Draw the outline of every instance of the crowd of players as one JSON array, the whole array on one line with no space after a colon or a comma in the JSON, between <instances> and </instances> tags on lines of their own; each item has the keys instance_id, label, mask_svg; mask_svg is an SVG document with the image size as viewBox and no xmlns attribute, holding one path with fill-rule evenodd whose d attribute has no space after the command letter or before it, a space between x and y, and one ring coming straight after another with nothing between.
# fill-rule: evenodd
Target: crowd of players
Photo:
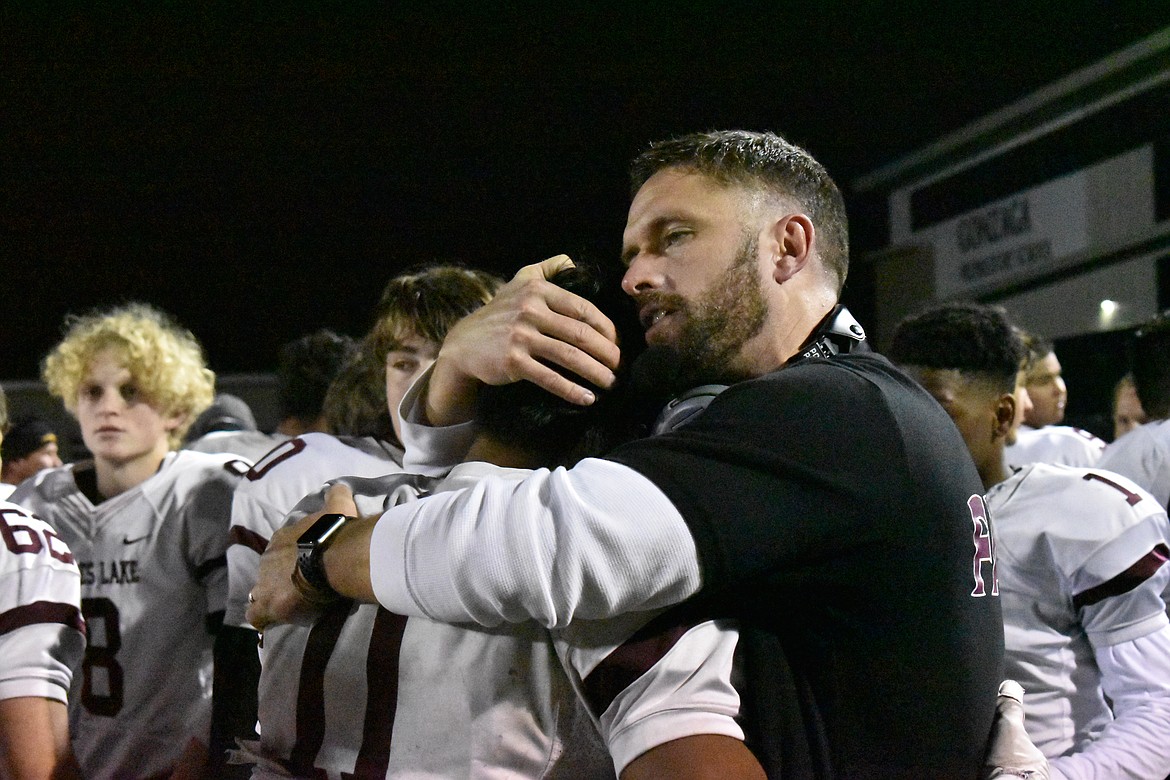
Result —
<instances>
[{"instance_id":1,"label":"crowd of players","mask_svg":"<svg viewBox=\"0 0 1170 780\"><path fill-rule=\"evenodd\" d=\"M391 279L361 341L319 332L282 352L283 421L263 434L239 399L214 396L214 377L194 336L155 307L135 303L76 317L42 366L45 383L77 419L89 457L61 465L53 432L37 420L11 426L0 394L5 481L20 482L0 506L0 776L115 778L321 777L1138 778L1170 778L1170 520L1170 320L1158 318L1135 334L1133 374L1116 389L1117 438L1111 445L1061 423L1067 393L1051 343L1015 328L1000 308L966 303L941 304L902 321L884 357L869 349L862 329L837 302L849 262L844 207L833 181L809 154L774 135L724 131L659 142L636 160L620 280L561 256L521 270L510 283L464 267L435 266Z\"/></svg>"}]
</instances>

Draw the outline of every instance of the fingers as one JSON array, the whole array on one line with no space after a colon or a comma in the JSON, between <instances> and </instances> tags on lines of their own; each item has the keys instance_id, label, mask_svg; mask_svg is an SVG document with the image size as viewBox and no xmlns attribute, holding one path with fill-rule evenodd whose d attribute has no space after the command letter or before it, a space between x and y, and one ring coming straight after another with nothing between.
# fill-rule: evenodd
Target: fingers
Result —
<instances>
[{"instance_id":1,"label":"fingers","mask_svg":"<svg viewBox=\"0 0 1170 780\"><path fill-rule=\"evenodd\" d=\"M522 269L489 303L456 324L447 334L435 365L426 399L427 415L432 424L448 424L469 419L480 384L497 385L527 380L572 403L587 405L595 399L584 383L606 388L612 386L620 355L613 323L594 304L547 281L547 277L572 264L568 256L560 255ZM566 378L549 366L554 366L583 378L585 383Z\"/></svg>"},{"instance_id":2,"label":"fingers","mask_svg":"<svg viewBox=\"0 0 1170 780\"><path fill-rule=\"evenodd\" d=\"M358 513L352 492L348 486L342 483L334 483L328 489L325 495L324 508L322 514L329 513L338 513L356 517Z\"/></svg>"},{"instance_id":3,"label":"fingers","mask_svg":"<svg viewBox=\"0 0 1170 780\"><path fill-rule=\"evenodd\" d=\"M311 523L321 515L317 513L308 517L294 525L283 527L275 532L261 557L257 581L250 593L246 619L258 631L262 632L269 626L276 623L300 622L312 613L292 583L292 571L296 564L297 551L296 542L305 529L304 523Z\"/></svg>"},{"instance_id":4,"label":"fingers","mask_svg":"<svg viewBox=\"0 0 1170 780\"><path fill-rule=\"evenodd\" d=\"M514 275L513 279L550 279L559 272L567 268L573 267L574 263L568 255L562 254L548 258L538 263L529 265L522 268Z\"/></svg>"}]
</instances>

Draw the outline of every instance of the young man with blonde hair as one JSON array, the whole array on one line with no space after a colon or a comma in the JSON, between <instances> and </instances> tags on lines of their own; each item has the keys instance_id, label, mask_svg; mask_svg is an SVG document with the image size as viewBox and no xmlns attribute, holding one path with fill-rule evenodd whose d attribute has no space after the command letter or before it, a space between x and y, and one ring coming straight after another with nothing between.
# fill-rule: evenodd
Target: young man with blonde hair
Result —
<instances>
[{"instance_id":1,"label":"young man with blonde hair","mask_svg":"<svg viewBox=\"0 0 1170 780\"><path fill-rule=\"evenodd\" d=\"M69 319L65 337L43 361L43 377L49 389L77 419L91 459L45 471L23 484L11 499L50 523L71 548L81 573L82 611L88 624L89 642L80 674L75 677L69 706L73 745L84 774L88 778L147 778L201 771L208 739L211 642L221 620L226 595L225 530L232 491L248 465L229 456L175 450L189 424L213 399L214 377L194 336L162 312L146 304L134 303Z\"/></svg>"}]
</instances>

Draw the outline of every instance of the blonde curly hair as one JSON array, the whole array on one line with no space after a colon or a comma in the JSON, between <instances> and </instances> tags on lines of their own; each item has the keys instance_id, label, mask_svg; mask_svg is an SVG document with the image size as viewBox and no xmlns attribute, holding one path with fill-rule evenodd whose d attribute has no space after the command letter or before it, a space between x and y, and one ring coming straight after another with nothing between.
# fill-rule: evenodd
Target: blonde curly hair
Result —
<instances>
[{"instance_id":1,"label":"blonde curly hair","mask_svg":"<svg viewBox=\"0 0 1170 780\"><path fill-rule=\"evenodd\" d=\"M215 375L206 365L203 349L192 333L181 326L169 315L145 303L129 303L115 308L67 318L65 338L46 356L42 364L42 376L51 394L61 398L67 410L76 417L79 390L96 355L104 350L112 349L130 372L135 384L151 406L164 417L179 415L183 421L167 435L170 449L178 448L187 429L198 414L210 405L214 397Z\"/></svg>"}]
</instances>

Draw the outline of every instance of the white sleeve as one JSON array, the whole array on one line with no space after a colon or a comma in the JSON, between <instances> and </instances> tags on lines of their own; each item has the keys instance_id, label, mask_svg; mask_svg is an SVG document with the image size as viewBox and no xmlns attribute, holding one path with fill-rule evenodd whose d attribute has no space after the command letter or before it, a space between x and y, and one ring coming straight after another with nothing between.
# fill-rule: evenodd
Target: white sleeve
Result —
<instances>
[{"instance_id":1,"label":"white sleeve","mask_svg":"<svg viewBox=\"0 0 1170 780\"><path fill-rule=\"evenodd\" d=\"M428 384L434 365L426 369L412 385L400 403L399 409L404 451L403 470L407 473L436 477L442 477L461 460L470 447L476 431L474 422L442 427L433 427L423 423L424 411L419 398Z\"/></svg>"},{"instance_id":2,"label":"white sleeve","mask_svg":"<svg viewBox=\"0 0 1170 780\"><path fill-rule=\"evenodd\" d=\"M1108 445L1097 467L1123 475L1152 494L1159 503L1165 508L1170 500L1170 465L1167 461L1165 448L1160 446L1156 433L1164 423L1149 423Z\"/></svg>"},{"instance_id":3,"label":"white sleeve","mask_svg":"<svg viewBox=\"0 0 1170 780\"><path fill-rule=\"evenodd\" d=\"M1096 649L1096 659L1101 670L1103 689L1113 702L1115 718L1100 736L1078 753L1049 760L1053 780L1121 780L1125 778L1162 780L1170 775L1170 627L1165 625L1158 631L1130 641Z\"/></svg>"},{"instance_id":4,"label":"white sleeve","mask_svg":"<svg viewBox=\"0 0 1170 780\"><path fill-rule=\"evenodd\" d=\"M599 719L601 731L619 774L636 758L651 749L667 742L694 735L718 734L742 741L745 735L736 718L740 715L741 701L732 681L734 654L739 635L738 627L728 621L706 621L691 628L645 673L616 695Z\"/></svg>"},{"instance_id":5,"label":"white sleeve","mask_svg":"<svg viewBox=\"0 0 1170 780\"><path fill-rule=\"evenodd\" d=\"M248 607L248 595L257 582L260 558L274 530L280 527L281 511L260 497L252 495L249 485L254 483L242 483L233 494L229 535L229 546L226 552L228 579L228 594L226 603L224 623L230 626L252 628L244 616Z\"/></svg>"},{"instance_id":6,"label":"white sleeve","mask_svg":"<svg viewBox=\"0 0 1170 780\"><path fill-rule=\"evenodd\" d=\"M570 470L538 470L522 481L491 478L465 490L443 493L387 511L376 524L370 544L371 582L379 602L392 612L447 622L473 622L488 626L533 619L547 627L561 627L578 618L601 619L631 611L664 607L684 600L700 588L700 576L695 543L679 512L653 483L627 466L604 460L585 459Z\"/></svg>"}]
</instances>

